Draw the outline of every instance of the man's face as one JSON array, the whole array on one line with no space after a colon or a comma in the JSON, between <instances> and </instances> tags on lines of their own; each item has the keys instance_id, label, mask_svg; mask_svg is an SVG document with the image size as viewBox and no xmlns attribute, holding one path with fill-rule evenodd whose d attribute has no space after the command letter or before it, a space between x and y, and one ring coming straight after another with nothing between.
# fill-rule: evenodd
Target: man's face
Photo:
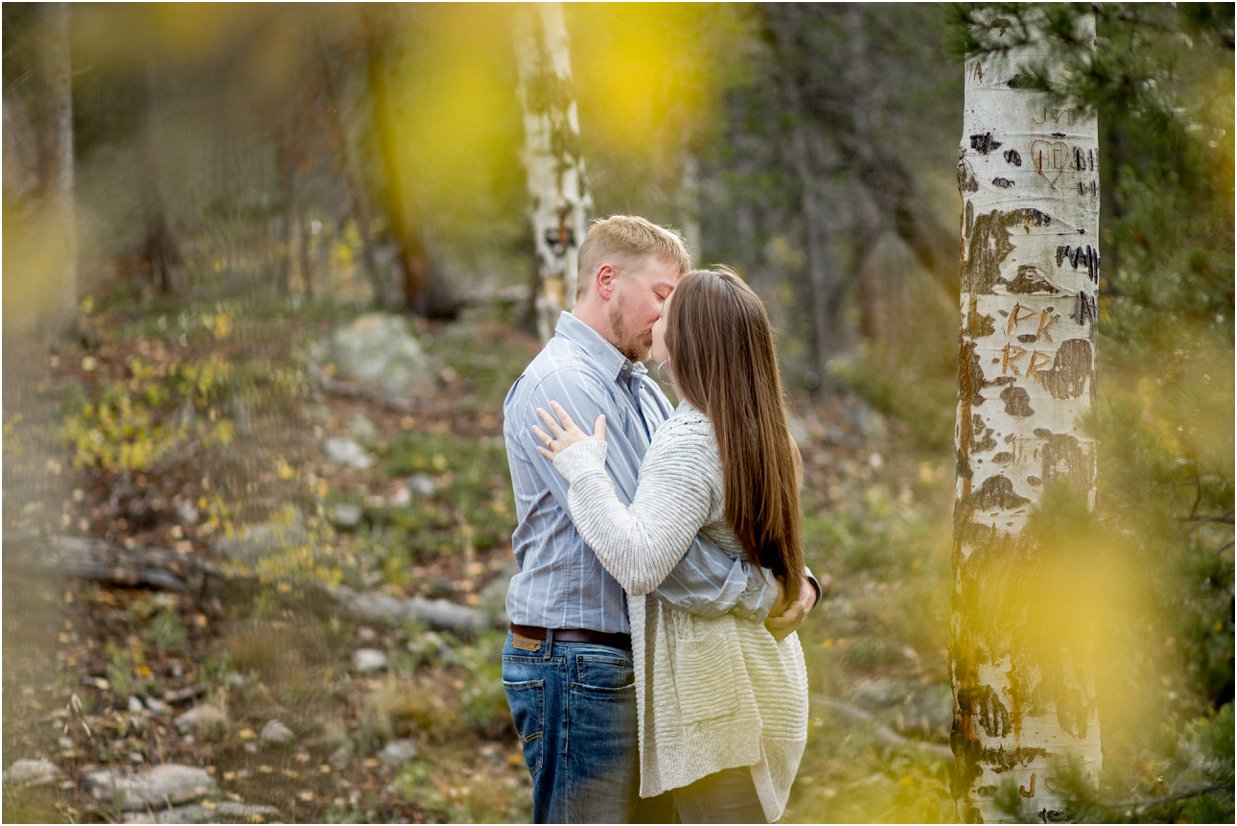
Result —
<instances>
[{"instance_id":1,"label":"man's face","mask_svg":"<svg viewBox=\"0 0 1237 826\"><path fill-rule=\"evenodd\" d=\"M610 305L610 326L614 339L611 343L632 362L647 361L653 342L652 328L661 314L663 304L673 291L680 276L678 266L651 256L620 268Z\"/></svg>"},{"instance_id":2,"label":"man's face","mask_svg":"<svg viewBox=\"0 0 1237 826\"><path fill-rule=\"evenodd\" d=\"M666 343L666 331L667 319L671 302L673 298L673 293L663 302L661 314L652 329L652 339L651 356L654 361L661 363L667 363L671 360Z\"/></svg>"}]
</instances>

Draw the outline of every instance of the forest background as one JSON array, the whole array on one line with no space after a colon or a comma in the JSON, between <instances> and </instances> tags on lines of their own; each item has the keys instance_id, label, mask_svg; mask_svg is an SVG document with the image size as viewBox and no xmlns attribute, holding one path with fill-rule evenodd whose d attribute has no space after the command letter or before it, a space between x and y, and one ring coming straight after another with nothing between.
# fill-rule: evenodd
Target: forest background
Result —
<instances>
[{"instance_id":1,"label":"forest background","mask_svg":"<svg viewBox=\"0 0 1237 826\"><path fill-rule=\"evenodd\" d=\"M181 820L527 821L528 784L497 673L513 507L500 435L503 394L538 345L532 322L536 283L512 25L520 6L460 5L4 5L3 746L5 820L103 820L175 810ZM682 229L698 262L732 265L762 294L773 318L805 466L804 504L809 563L834 577L834 592L802 629L813 695L809 746L787 817L790 822L952 820L948 640L958 330L958 152L965 11L938 5L568 5L564 7L592 214L635 213ZM1233 813L1233 8L1225 4L1097 6L1098 56L1065 88L1099 110L1102 199L1098 395L1088 426L1100 445L1100 502L1076 550L1096 562L1078 597L1095 606L1105 769L1098 791L1061 779L1081 819L1231 821ZM190 789L144 797L159 766L181 766Z\"/></svg>"}]
</instances>

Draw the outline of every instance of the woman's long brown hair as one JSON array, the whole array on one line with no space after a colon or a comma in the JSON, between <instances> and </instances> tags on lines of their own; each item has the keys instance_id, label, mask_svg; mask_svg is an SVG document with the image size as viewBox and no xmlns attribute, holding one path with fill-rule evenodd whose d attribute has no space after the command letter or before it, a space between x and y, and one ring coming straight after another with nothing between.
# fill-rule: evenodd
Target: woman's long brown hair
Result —
<instances>
[{"instance_id":1,"label":"woman's long brown hair","mask_svg":"<svg viewBox=\"0 0 1237 826\"><path fill-rule=\"evenodd\" d=\"M732 271L720 268L691 271L680 280L669 303L665 342L679 395L707 415L713 424L720 452L725 486L725 515L751 560L771 570L784 584L788 595L797 596L802 585L803 565L799 491L801 460L797 446L790 436L771 326L763 304L753 290Z\"/></svg>"}]
</instances>

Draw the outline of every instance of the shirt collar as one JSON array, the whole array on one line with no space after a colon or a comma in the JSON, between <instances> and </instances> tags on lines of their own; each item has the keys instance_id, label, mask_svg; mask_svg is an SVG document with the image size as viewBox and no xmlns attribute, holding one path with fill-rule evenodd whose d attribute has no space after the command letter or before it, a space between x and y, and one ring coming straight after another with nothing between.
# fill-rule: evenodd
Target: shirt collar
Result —
<instances>
[{"instance_id":1,"label":"shirt collar","mask_svg":"<svg viewBox=\"0 0 1237 826\"><path fill-rule=\"evenodd\" d=\"M618 379L627 379L633 375L642 376L648 372L644 364L631 362L593 328L569 312L564 311L560 316L556 329L555 334L581 347L592 362L608 376Z\"/></svg>"}]
</instances>

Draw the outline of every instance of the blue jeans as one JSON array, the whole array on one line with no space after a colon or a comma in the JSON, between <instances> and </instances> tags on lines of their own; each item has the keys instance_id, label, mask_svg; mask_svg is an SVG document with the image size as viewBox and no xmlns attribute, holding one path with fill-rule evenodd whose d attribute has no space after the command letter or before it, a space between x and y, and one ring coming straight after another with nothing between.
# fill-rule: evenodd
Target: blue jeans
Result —
<instances>
[{"instance_id":1,"label":"blue jeans","mask_svg":"<svg viewBox=\"0 0 1237 826\"><path fill-rule=\"evenodd\" d=\"M635 821L638 802L638 752L634 674L631 652L593 643L554 643L551 633L533 652L515 648L509 631L502 659L502 677L507 699L533 783L533 817L535 823L622 823Z\"/></svg>"}]
</instances>

